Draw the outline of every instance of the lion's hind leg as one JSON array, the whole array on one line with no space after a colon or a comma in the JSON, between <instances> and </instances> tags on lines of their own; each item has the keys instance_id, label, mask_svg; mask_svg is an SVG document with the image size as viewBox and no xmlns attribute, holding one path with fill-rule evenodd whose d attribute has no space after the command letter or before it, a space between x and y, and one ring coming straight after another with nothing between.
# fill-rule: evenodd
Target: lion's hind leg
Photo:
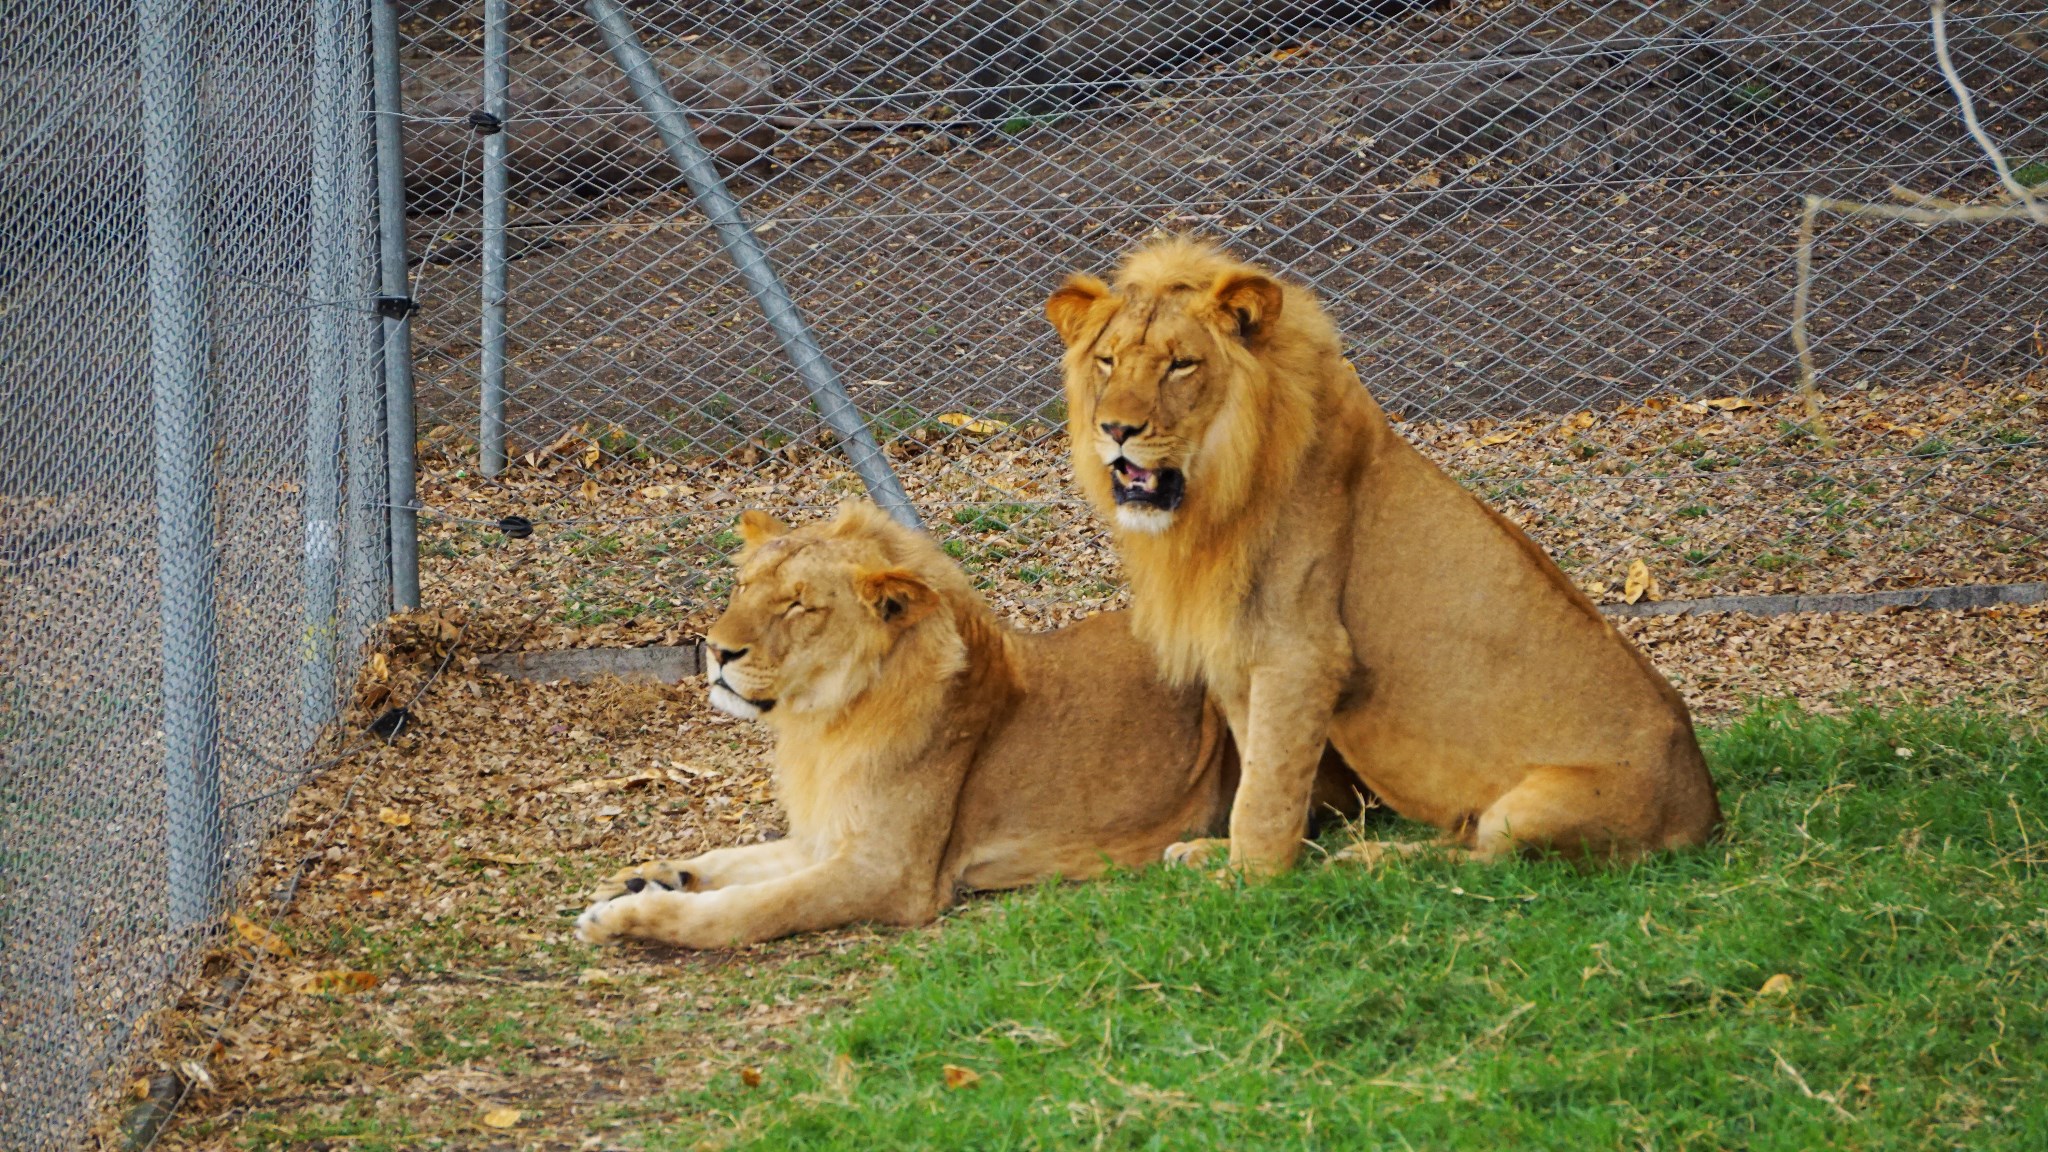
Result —
<instances>
[{"instance_id":1,"label":"lion's hind leg","mask_svg":"<svg viewBox=\"0 0 2048 1152\"><path fill-rule=\"evenodd\" d=\"M1655 797L1645 796L1639 782L1624 772L1602 767L1551 765L1529 769L1520 782L1480 813L1470 832L1470 851L1475 858L1489 860L1530 853L1553 853L1577 860L1606 861L1631 859L1652 848L1658 824Z\"/></svg>"},{"instance_id":2,"label":"lion's hind leg","mask_svg":"<svg viewBox=\"0 0 2048 1152\"><path fill-rule=\"evenodd\" d=\"M1169 864L1195 868L1213 867L1227 861L1230 841L1222 838L1197 838L1168 844L1162 854L1162 859Z\"/></svg>"},{"instance_id":3,"label":"lion's hind leg","mask_svg":"<svg viewBox=\"0 0 2048 1152\"><path fill-rule=\"evenodd\" d=\"M1654 807L1628 774L1599 767L1541 766L1528 770L1519 782L1482 811L1462 817L1439 840L1410 842L1361 840L1333 854L1332 861L1375 867L1388 859L1431 853L1488 861L1521 855L1553 853L1574 860L1607 861L1634 858L1650 848L1655 832Z\"/></svg>"}]
</instances>

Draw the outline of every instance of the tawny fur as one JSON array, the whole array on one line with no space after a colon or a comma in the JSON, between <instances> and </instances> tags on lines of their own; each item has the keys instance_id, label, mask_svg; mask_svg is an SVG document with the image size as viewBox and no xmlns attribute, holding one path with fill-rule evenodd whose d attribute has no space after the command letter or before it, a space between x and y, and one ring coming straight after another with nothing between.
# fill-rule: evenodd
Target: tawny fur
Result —
<instances>
[{"instance_id":1,"label":"tawny fur","mask_svg":"<svg viewBox=\"0 0 2048 1152\"><path fill-rule=\"evenodd\" d=\"M1020 634L997 621L957 567L929 540L862 503L845 505L834 519L792 530L760 512L742 517L745 545L732 604L707 635L715 697L743 713L767 703L760 717L775 733L774 787L790 824L784 840L646 864L615 874L578 922L578 935L590 943L628 935L696 948L727 946L864 921L926 923L965 890L1011 888L1054 876L1079 879L1158 860L1164 847L1187 834L1212 834L1226 809L1235 767L1223 722L1197 688L1166 686L1121 614L1103 614L1045 635Z\"/></svg>"},{"instance_id":2,"label":"tawny fur","mask_svg":"<svg viewBox=\"0 0 2048 1152\"><path fill-rule=\"evenodd\" d=\"M1230 821L1231 863L1257 874L1291 867L1300 847L1310 785L1326 740L1394 811L1444 828L1452 842L1486 857L1531 848L1608 857L1703 843L1719 825L1719 807L1682 699L1520 530L1465 491L1395 433L1344 357L1336 330L1309 292L1197 242L1170 238L1135 251L1111 284L1077 275L1047 302L1047 315L1068 346L1064 367L1073 457L1080 488L1110 523L1133 588L1133 628L1175 683L1205 682L1226 716L1245 762ZM1177 510L1119 521L1108 460L1119 453L1143 469L1184 471L1186 496ZM1105 426L1140 429L1119 447ZM1200 859L1218 845L1175 850Z\"/></svg>"}]
</instances>

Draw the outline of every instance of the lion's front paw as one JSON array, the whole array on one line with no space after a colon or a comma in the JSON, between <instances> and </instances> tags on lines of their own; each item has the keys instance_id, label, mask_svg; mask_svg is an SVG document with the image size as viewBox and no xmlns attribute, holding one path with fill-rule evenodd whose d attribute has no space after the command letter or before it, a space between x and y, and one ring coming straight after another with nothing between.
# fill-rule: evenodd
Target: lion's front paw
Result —
<instances>
[{"instance_id":1,"label":"lion's front paw","mask_svg":"<svg viewBox=\"0 0 2048 1152\"><path fill-rule=\"evenodd\" d=\"M694 894L674 891L648 883L639 890L591 905L578 917L574 934L584 943L596 945L622 938L636 938L693 949L724 947L733 944L737 932L717 913L716 894Z\"/></svg>"},{"instance_id":2,"label":"lion's front paw","mask_svg":"<svg viewBox=\"0 0 2048 1152\"><path fill-rule=\"evenodd\" d=\"M626 895L640 892L650 887L678 891L696 891L699 886L697 877L684 866L688 861L672 860L658 860L635 865L618 871L597 886L593 899L601 903Z\"/></svg>"},{"instance_id":3,"label":"lion's front paw","mask_svg":"<svg viewBox=\"0 0 2048 1152\"><path fill-rule=\"evenodd\" d=\"M579 915L575 927L575 934L578 940L586 944L595 945L603 944L621 935L627 912L619 899L602 898Z\"/></svg>"}]
</instances>

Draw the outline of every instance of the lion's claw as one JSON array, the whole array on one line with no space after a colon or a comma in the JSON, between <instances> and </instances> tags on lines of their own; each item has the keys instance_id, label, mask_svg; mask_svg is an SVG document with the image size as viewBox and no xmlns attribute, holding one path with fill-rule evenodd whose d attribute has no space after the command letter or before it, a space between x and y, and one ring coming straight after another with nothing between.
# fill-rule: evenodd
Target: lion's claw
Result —
<instances>
[{"instance_id":1,"label":"lion's claw","mask_svg":"<svg viewBox=\"0 0 2048 1152\"><path fill-rule=\"evenodd\" d=\"M677 891L695 891L698 886L696 876L679 866L684 862L672 860L662 860L643 863L619 871L599 884L593 896L594 903L603 903L627 895L640 893L649 887Z\"/></svg>"}]
</instances>

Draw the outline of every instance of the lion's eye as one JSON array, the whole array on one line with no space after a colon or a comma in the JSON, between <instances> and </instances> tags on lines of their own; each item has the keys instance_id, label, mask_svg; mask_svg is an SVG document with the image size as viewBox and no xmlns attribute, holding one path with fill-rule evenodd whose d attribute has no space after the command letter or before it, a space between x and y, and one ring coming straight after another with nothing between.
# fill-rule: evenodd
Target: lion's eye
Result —
<instances>
[{"instance_id":1,"label":"lion's eye","mask_svg":"<svg viewBox=\"0 0 2048 1152\"><path fill-rule=\"evenodd\" d=\"M1108 371L1113 368L1113 357L1101 356L1097 358L1097 363L1103 370Z\"/></svg>"},{"instance_id":2,"label":"lion's eye","mask_svg":"<svg viewBox=\"0 0 2048 1152\"><path fill-rule=\"evenodd\" d=\"M1170 362L1170 371L1176 372L1191 368L1197 365L1199 361L1191 359L1175 359Z\"/></svg>"}]
</instances>

